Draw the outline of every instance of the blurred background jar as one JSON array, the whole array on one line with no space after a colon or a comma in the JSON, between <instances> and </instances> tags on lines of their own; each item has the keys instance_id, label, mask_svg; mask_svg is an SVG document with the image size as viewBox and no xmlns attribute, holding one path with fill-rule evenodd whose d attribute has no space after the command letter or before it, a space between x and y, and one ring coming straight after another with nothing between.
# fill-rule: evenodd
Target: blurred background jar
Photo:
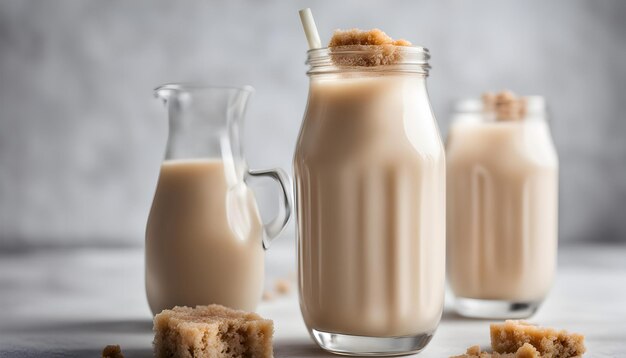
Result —
<instances>
[{"instance_id":1,"label":"blurred background jar","mask_svg":"<svg viewBox=\"0 0 626 358\"><path fill-rule=\"evenodd\" d=\"M508 91L494 95L485 95L482 102L477 100L463 100L457 104L447 141L447 267L449 282L455 297L457 311L463 316L494 318L520 318L532 315L546 296L552 284L556 263L558 219L558 159L547 121L545 100L541 97L517 97Z\"/></svg>"}]
</instances>

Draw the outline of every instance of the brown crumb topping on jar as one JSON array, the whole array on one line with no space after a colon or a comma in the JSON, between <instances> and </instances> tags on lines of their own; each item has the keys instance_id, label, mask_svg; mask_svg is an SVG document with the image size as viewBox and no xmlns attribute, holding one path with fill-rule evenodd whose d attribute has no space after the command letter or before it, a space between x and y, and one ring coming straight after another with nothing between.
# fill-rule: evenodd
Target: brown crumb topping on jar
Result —
<instances>
[{"instance_id":1,"label":"brown crumb topping on jar","mask_svg":"<svg viewBox=\"0 0 626 358\"><path fill-rule=\"evenodd\" d=\"M410 42L402 39L396 40L393 39L380 29L365 30L355 29L347 30L336 30L333 35L328 45L331 52L331 57L335 65L342 66L375 66L395 64L401 59L401 51L398 51L398 47L411 46ZM358 51L359 54L347 53L351 51Z\"/></svg>"},{"instance_id":2,"label":"brown crumb topping on jar","mask_svg":"<svg viewBox=\"0 0 626 358\"><path fill-rule=\"evenodd\" d=\"M506 90L495 94L490 92L484 93L482 96L484 112L493 113L497 121L512 121L523 120L526 115L527 108L526 99L517 95L510 91Z\"/></svg>"}]
</instances>

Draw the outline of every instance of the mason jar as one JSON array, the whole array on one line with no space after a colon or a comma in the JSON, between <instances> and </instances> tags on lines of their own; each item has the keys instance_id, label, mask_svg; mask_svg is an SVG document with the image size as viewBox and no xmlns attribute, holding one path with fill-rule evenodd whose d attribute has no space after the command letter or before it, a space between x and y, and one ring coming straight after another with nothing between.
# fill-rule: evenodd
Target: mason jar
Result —
<instances>
[{"instance_id":1,"label":"mason jar","mask_svg":"<svg viewBox=\"0 0 626 358\"><path fill-rule=\"evenodd\" d=\"M444 299L445 261L445 167L444 150L426 89L430 53L423 47L394 47L394 63L373 66L361 59L374 58L382 50L374 46L364 49L317 49L308 52L310 86L307 106L294 157L298 239L297 243L300 304L305 323L315 341L326 350L347 355L394 355L418 352L429 342L440 320Z\"/></svg>"},{"instance_id":2,"label":"mason jar","mask_svg":"<svg viewBox=\"0 0 626 358\"><path fill-rule=\"evenodd\" d=\"M457 311L463 316L488 318L524 318L533 314L549 291L555 274L557 243L557 231L558 161L547 120L545 101L541 96L518 98L512 109L474 106L469 110L455 112L447 142L447 268L449 283L455 297Z\"/></svg>"}]
</instances>

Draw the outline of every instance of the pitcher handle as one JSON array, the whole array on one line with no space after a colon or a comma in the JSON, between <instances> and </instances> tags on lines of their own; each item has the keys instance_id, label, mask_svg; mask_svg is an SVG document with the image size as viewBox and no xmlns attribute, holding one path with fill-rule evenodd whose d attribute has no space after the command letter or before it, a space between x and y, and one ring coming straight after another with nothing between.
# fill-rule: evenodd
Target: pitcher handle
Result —
<instances>
[{"instance_id":1,"label":"pitcher handle","mask_svg":"<svg viewBox=\"0 0 626 358\"><path fill-rule=\"evenodd\" d=\"M282 194L279 199L279 207L277 215L270 221L264 225L264 233L262 242L264 249L268 249L271 243L285 228L290 219L292 211L292 207L291 186L289 177L284 170L278 168L273 169L261 170L248 170L248 177L269 177L277 181L281 188Z\"/></svg>"}]
</instances>

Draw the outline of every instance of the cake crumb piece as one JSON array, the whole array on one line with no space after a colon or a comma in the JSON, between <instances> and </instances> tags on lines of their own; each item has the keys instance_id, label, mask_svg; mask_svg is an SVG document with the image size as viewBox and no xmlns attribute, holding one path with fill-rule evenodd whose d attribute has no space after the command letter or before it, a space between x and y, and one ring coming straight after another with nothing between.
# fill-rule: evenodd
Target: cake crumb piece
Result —
<instances>
[{"instance_id":1,"label":"cake crumb piece","mask_svg":"<svg viewBox=\"0 0 626 358\"><path fill-rule=\"evenodd\" d=\"M380 45L411 46L410 42L403 39L394 40L384 32L381 30L376 28L371 30L366 31L354 28L356 29L342 30L336 30L333 35L329 43L328 47L352 46L359 45L371 46Z\"/></svg>"},{"instance_id":2,"label":"cake crumb piece","mask_svg":"<svg viewBox=\"0 0 626 358\"><path fill-rule=\"evenodd\" d=\"M508 320L503 323L495 324L491 324L490 328L492 349L496 352L505 353L515 352L521 347L526 344L532 345L539 353L541 357L560 358L566 358L583 356L586 350L584 343L584 336L580 334L570 333L564 330L556 330L552 328L546 328L537 326L523 321Z\"/></svg>"},{"instance_id":3,"label":"cake crumb piece","mask_svg":"<svg viewBox=\"0 0 626 358\"><path fill-rule=\"evenodd\" d=\"M396 47L402 47L411 46L410 42L402 39L394 40L383 31L377 28L365 31L360 29L338 30L335 31L328 45L331 52L331 58L336 65L345 66L375 66L392 64L396 63L401 59L401 55ZM349 52L355 50L359 53Z\"/></svg>"},{"instance_id":4,"label":"cake crumb piece","mask_svg":"<svg viewBox=\"0 0 626 358\"><path fill-rule=\"evenodd\" d=\"M244 357L269 358L273 356L272 340L273 332L273 321L261 318L258 314L235 310L219 305L210 305L206 306L198 306L194 308L177 306L170 310L165 310L154 317L154 329L155 333L154 348L156 358L173 357L206 358L227 358Z\"/></svg>"},{"instance_id":5,"label":"cake crumb piece","mask_svg":"<svg viewBox=\"0 0 626 358\"><path fill-rule=\"evenodd\" d=\"M265 290L264 289L262 296L262 300L265 301L270 301L274 299L274 295L271 291Z\"/></svg>"},{"instance_id":6,"label":"cake crumb piece","mask_svg":"<svg viewBox=\"0 0 626 358\"><path fill-rule=\"evenodd\" d=\"M513 353L501 353L495 352L491 353L487 352L481 350L480 346L476 345L468 348L465 354L451 357L452 358L541 358L539 352L531 345L527 343L523 345Z\"/></svg>"},{"instance_id":7,"label":"cake crumb piece","mask_svg":"<svg viewBox=\"0 0 626 358\"><path fill-rule=\"evenodd\" d=\"M121 347L118 345L108 345L103 349L102 354L102 358L124 358L124 355L122 354Z\"/></svg>"},{"instance_id":8,"label":"cake crumb piece","mask_svg":"<svg viewBox=\"0 0 626 358\"><path fill-rule=\"evenodd\" d=\"M277 279L275 282L275 290L278 294L283 295L284 295L288 294L291 290L291 286L290 282L286 279Z\"/></svg>"}]
</instances>

